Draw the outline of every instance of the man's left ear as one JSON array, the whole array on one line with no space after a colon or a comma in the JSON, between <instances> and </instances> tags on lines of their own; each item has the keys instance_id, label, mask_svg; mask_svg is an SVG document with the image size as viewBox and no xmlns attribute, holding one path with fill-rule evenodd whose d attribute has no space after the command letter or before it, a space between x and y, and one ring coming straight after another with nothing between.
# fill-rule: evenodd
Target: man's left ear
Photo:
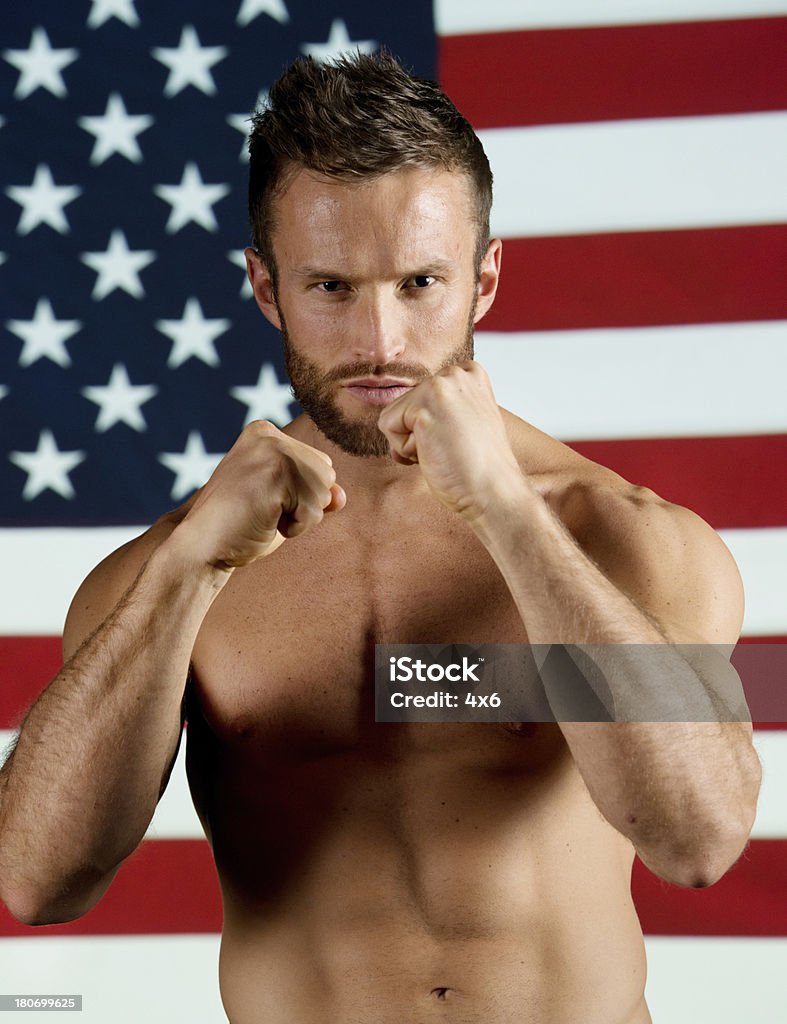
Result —
<instances>
[{"instance_id":1,"label":"man's left ear","mask_svg":"<svg viewBox=\"0 0 787 1024\"><path fill-rule=\"evenodd\" d=\"M495 299L501 266L502 252L502 242L498 237L490 240L485 254L482 260L478 278L477 289L478 299L473 322L478 323L487 312Z\"/></svg>"}]
</instances>

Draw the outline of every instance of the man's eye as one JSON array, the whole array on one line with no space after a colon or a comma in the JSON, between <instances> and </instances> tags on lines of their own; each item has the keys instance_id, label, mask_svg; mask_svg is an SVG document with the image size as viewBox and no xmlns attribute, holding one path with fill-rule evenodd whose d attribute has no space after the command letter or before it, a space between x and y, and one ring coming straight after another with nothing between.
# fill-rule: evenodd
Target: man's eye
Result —
<instances>
[{"instance_id":1,"label":"man's eye","mask_svg":"<svg viewBox=\"0 0 787 1024\"><path fill-rule=\"evenodd\" d=\"M435 278L429 275L415 275L410 280L414 287L418 289L422 289L427 288L433 284L435 280Z\"/></svg>"},{"instance_id":2,"label":"man's eye","mask_svg":"<svg viewBox=\"0 0 787 1024\"><path fill-rule=\"evenodd\" d=\"M332 294L340 291L343 286L343 282L336 280L320 282L317 286L318 289L326 293Z\"/></svg>"}]
</instances>

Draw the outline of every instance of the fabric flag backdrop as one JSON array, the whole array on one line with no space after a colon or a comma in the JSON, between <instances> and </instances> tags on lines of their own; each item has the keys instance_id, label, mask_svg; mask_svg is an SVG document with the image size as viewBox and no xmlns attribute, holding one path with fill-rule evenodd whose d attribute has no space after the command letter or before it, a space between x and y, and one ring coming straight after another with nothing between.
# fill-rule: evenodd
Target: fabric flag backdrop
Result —
<instances>
[{"instance_id":1,"label":"fabric flag backdrop","mask_svg":"<svg viewBox=\"0 0 787 1024\"><path fill-rule=\"evenodd\" d=\"M372 50L384 42L419 74L437 78L480 132L496 174L493 232L504 239L504 272L499 297L477 338L477 356L490 372L500 403L591 458L697 512L719 531L739 562L747 590L744 643L787 639L787 338L784 284L786 253L787 4L769 0L457 0L368 3L363 0L234 0L226 3L138 0L31 0L0 15L0 526L0 562L5 570L0 619L0 738L6 745L25 708L59 666L59 634L71 594L93 564L201 484L247 420L262 416L282 425L296 413L284 377L278 337L256 311L241 271L246 243L244 140L250 114L283 67L302 52L325 60L351 47ZM181 758L147 836L95 910L73 924L28 929L0 908L0 993L82 993L87 1021L222 1021L216 971L221 911L212 863L186 788ZM723 881L704 891L662 884L635 861L633 889L649 955L648 997L655 1022L787 1022L787 726L756 724L755 741L765 769L759 813L750 848Z\"/></svg>"}]
</instances>

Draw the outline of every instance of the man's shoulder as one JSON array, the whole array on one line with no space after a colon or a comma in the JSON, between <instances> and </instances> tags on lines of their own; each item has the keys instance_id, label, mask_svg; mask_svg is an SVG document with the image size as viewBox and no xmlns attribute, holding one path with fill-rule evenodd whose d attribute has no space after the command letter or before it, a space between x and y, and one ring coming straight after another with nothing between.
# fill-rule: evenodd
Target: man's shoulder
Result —
<instances>
[{"instance_id":1,"label":"man's shoulder","mask_svg":"<svg viewBox=\"0 0 787 1024\"><path fill-rule=\"evenodd\" d=\"M585 553L609 569L618 569L622 572L636 571L657 558L665 565L669 559L680 556L684 567L690 567L694 560L707 558L709 551L718 552L724 545L713 528L695 512L669 500L640 481L627 479L611 469L567 448L567 454L549 476L550 484L544 495L551 508Z\"/></svg>"},{"instance_id":2,"label":"man's shoulder","mask_svg":"<svg viewBox=\"0 0 787 1024\"><path fill-rule=\"evenodd\" d=\"M693 510L667 500L645 485L624 479L612 470L592 463L567 472L560 488L553 497L553 510L587 557L642 610L647 612L675 642L735 643L742 627L744 595L741 575L732 555L719 534Z\"/></svg>"},{"instance_id":3,"label":"man's shoulder","mask_svg":"<svg viewBox=\"0 0 787 1024\"><path fill-rule=\"evenodd\" d=\"M566 524L589 528L619 527L621 518L647 508L658 508L679 515L690 511L666 500L644 484L626 479L609 467L593 461L562 442L502 408L501 412L514 453L522 470L535 484Z\"/></svg>"},{"instance_id":4,"label":"man's shoulder","mask_svg":"<svg viewBox=\"0 0 787 1024\"><path fill-rule=\"evenodd\" d=\"M719 642L731 642L739 633L743 612L743 584L735 560L719 534L699 514L660 495L640 480L628 480L610 468L593 461L510 414L503 413L516 457L551 509L586 556L629 597L661 621L674 625L673 632Z\"/></svg>"},{"instance_id":5,"label":"man's shoulder","mask_svg":"<svg viewBox=\"0 0 787 1024\"><path fill-rule=\"evenodd\" d=\"M627 480L613 470L582 455L564 443L504 409L501 410L509 439L520 467L571 532L603 527L604 523L616 525L622 512L640 508L646 504L669 504L647 487Z\"/></svg>"}]
</instances>

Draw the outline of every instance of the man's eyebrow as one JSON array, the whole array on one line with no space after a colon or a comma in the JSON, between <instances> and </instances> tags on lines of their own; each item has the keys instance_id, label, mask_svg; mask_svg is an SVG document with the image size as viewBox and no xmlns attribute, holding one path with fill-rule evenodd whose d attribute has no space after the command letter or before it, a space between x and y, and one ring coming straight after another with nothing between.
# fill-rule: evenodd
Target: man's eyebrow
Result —
<instances>
[{"instance_id":1,"label":"man's eyebrow","mask_svg":"<svg viewBox=\"0 0 787 1024\"><path fill-rule=\"evenodd\" d=\"M291 273L295 276L320 281L345 280L353 275L341 271L321 268L316 266L305 265L292 268ZM412 268L397 275L402 277L429 274L445 274L455 269L455 262L445 259L427 260L418 264L414 264Z\"/></svg>"},{"instance_id":2,"label":"man's eyebrow","mask_svg":"<svg viewBox=\"0 0 787 1024\"><path fill-rule=\"evenodd\" d=\"M444 274L454 270L456 265L453 261L445 259L437 259L435 260L426 261L415 269L414 273L420 274L429 273Z\"/></svg>"},{"instance_id":3,"label":"man's eyebrow","mask_svg":"<svg viewBox=\"0 0 787 1024\"><path fill-rule=\"evenodd\" d=\"M320 268L307 266L292 268L291 273L296 276L301 277L319 280L342 280L347 276L338 271L326 270Z\"/></svg>"}]
</instances>

